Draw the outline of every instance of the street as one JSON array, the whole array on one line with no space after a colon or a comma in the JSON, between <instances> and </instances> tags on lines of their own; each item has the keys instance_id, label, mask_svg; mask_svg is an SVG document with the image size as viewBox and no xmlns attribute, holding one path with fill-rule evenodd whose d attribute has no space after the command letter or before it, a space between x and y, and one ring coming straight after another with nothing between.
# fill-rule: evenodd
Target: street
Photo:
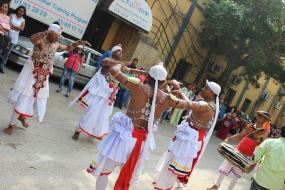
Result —
<instances>
[{"instance_id":1,"label":"street","mask_svg":"<svg viewBox=\"0 0 285 190\"><path fill-rule=\"evenodd\" d=\"M0 114L0 147L1 151L0 162L0 189L7 190L25 189L34 190L39 189L44 190L48 189L61 190L77 189L84 190L95 189L96 179L85 171L91 161L97 155L97 146L100 141L84 134L81 134L77 142L71 138L77 125L83 109L77 104L70 108L68 106L69 102L78 94L83 87L75 85L69 98L65 98L66 85L61 94L55 93L58 87L59 79L52 78L50 82L50 97L48 101L46 114L42 124L39 124L36 116L28 120L30 125L29 129L24 129L19 121L11 136L7 135L3 132L8 125L13 106L4 102L10 91L21 69L22 68L9 62L4 69L6 75L0 75L0 99L1 103ZM219 174L217 170L223 161L223 159L216 150L217 146L222 141L215 137L215 130L203 156L190 179L187 190L205 190L207 186L211 186L213 182ZM165 121L164 124L160 124L157 132L154 133L156 141L156 149L151 154L150 159L146 161L139 183L130 189L139 190L153 189L152 185L152 173L156 164L163 153L166 150L171 139L174 135L175 127L170 125ZM243 190L249 189L253 172L250 174L244 174L234 189ZM111 189L118 175L119 168L118 168L109 176L108 189ZM228 176L219 189L226 190L230 180ZM113 113L121 110L114 108ZM229 142L232 144L238 144L238 142ZM123 108L122 112L126 112L126 108Z\"/></svg>"}]
</instances>

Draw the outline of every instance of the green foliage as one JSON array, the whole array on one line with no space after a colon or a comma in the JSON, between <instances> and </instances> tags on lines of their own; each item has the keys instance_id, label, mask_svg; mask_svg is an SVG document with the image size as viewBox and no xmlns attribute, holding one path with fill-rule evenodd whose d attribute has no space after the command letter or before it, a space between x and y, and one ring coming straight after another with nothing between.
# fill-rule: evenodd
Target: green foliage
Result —
<instances>
[{"instance_id":1,"label":"green foliage","mask_svg":"<svg viewBox=\"0 0 285 190\"><path fill-rule=\"evenodd\" d=\"M253 103L250 115L250 117L254 118L252 117L254 117L257 110L258 110L259 106L264 105L264 104L266 101L264 97L265 96L262 96L260 97Z\"/></svg>"},{"instance_id":2,"label":"green foliage","mask_svg":"<svg viewBox=\"0 0 285 190\"><path fill-rule=\"evenodd\" d=\"M218 55L223 55L226 59L227 65L223 72L228 73L238 68L242 68L241 77L257 88L259 87L258 80L264 73L268 77L274 78L277 81L282 83L285 82L285 71L282 58L285 52L285 3L281 0L234 0L230 1L220 0L209 0L205 2L205 8L203 12L204 19L200 22L203 27L200 36L200 43L202 47L208 49L214 47L214 53ZM220 84L225 82L225 75L221 75L219 80Z\"/></svg>"}]
</instances>

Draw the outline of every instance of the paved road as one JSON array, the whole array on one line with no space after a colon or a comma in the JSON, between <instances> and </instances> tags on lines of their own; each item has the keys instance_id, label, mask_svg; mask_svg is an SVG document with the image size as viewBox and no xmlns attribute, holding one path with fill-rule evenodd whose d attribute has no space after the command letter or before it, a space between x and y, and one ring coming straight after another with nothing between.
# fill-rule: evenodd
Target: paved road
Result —
<instances>
[{"instance_id":1,"label":"paved road","mask_svg":"<svg viewBox=\"0 0 285 190\"><path fill-rule=\"evenodd\" d=\"M6 135L3 131L8 125L13 106L4 102L19 73L22 68L8 62L8 67L5 68L5 75L0 75L0 148L1 152L0 161L0 189L9 190L19 189L22 190L27 189L28 190L35 189L48 190L52 189L57 190L78 190L76 189L84 190L95 189L95 178L85 171L93 157L97 154L97 146L99 141L90 137L85 135L81 135L79 141L75 142L71 137L82 113L83 109L78 105L68 108L68 104L82 88L81 86L75 86L71 94L70 98L65 98L64 93L58 94L55 92L58 86L59 79L52 79L50 83L50 97L48 101L46 114L42 124L38 123L37 117L28 120L31 127L26 130L19 123L16 127L12 136ZM190 190L202 190L211 185L218 175L217 169L223 160L216 150L216 148L221 141L213 135L203 157L194 172L186 189ZM175 127L166 123L159 126L158 130L155 134L157 149L152 152L150 158L146 163L138 185L132 187L131 189L138 190L144 190L151 189L152 178L151 174L156 164L160 157L166 149L175 131ZM252 174L246 174L240 180L235 189L240 190L246 190L251 182L250 179ZM107 189L111 189L118 175L119 170L117 169L110 175ZM226 178L220 189L225 190L231 179ZM120 111L116 107L113 113ZM237 142L232 143L237 145Z\"/></svg>"}]
</instances>

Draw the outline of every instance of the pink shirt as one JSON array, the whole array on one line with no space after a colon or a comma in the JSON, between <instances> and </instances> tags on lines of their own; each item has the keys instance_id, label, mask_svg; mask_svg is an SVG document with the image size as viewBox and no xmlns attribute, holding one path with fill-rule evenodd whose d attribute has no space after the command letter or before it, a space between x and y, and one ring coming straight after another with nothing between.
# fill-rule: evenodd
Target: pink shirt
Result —
<instances>
[{"instance_id":1,"label":"pink shirt","mask_svg":"<svg viewBox=\"0 0 285 190\"><path fill-rule=\"evenodd\" d=\"M10 30L11 29L9 24L10 22L10 17L6 15L7 16L3 19L4 18L0 17L0 23L3 28L7 30Z\"/></svg>"}]
</instances>

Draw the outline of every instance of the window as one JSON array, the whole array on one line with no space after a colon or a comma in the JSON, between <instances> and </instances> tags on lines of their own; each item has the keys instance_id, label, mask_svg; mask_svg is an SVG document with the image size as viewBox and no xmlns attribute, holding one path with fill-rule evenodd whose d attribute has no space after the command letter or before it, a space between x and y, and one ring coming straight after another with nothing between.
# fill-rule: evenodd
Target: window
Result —
<instances>
[{"instance_id":1,"label":"window","mask_svg":"<svg viewBox=\"0 0 285 190\"><path fill-rule=\"evenodd\" d=\"M224 101L227 101L228 105L230 105L236 93L236 91L230 88L227 93L224 99Z\"/></svg>"},{"instance_id":2,"label":"window","mask_svg":"<svg viewBox=\"0 0 285 190\"><path fill-rule=\"evenodd\" d=\"M241 111L246 112L248 109L251 103L251 100L250 100L246 98L244 101L244 102L241 108Z\"/></svg>"},{"instance_id":3,"label":"window","mask_svg":"<svg viewBox=\"0 0 285 190\"><path fill-rule=\"evenodd\" d=\"M173 78L177 80L184 81L186 77L192 66L192 64L191 64L185 60L180 58L179 62L178 63L177 67L176 67L172 77Z\"/></svg>"},{"instance_id":4,"label":"window","mask_svg":"<svg viewBox=\"0 0 285 190\"><path fill-rule=\"evenodd\" d=\"M91 52L91 55L89 65L96 67L97 67L97 64L99 57L98 55Z\"/></svg>"}]
</instances>

